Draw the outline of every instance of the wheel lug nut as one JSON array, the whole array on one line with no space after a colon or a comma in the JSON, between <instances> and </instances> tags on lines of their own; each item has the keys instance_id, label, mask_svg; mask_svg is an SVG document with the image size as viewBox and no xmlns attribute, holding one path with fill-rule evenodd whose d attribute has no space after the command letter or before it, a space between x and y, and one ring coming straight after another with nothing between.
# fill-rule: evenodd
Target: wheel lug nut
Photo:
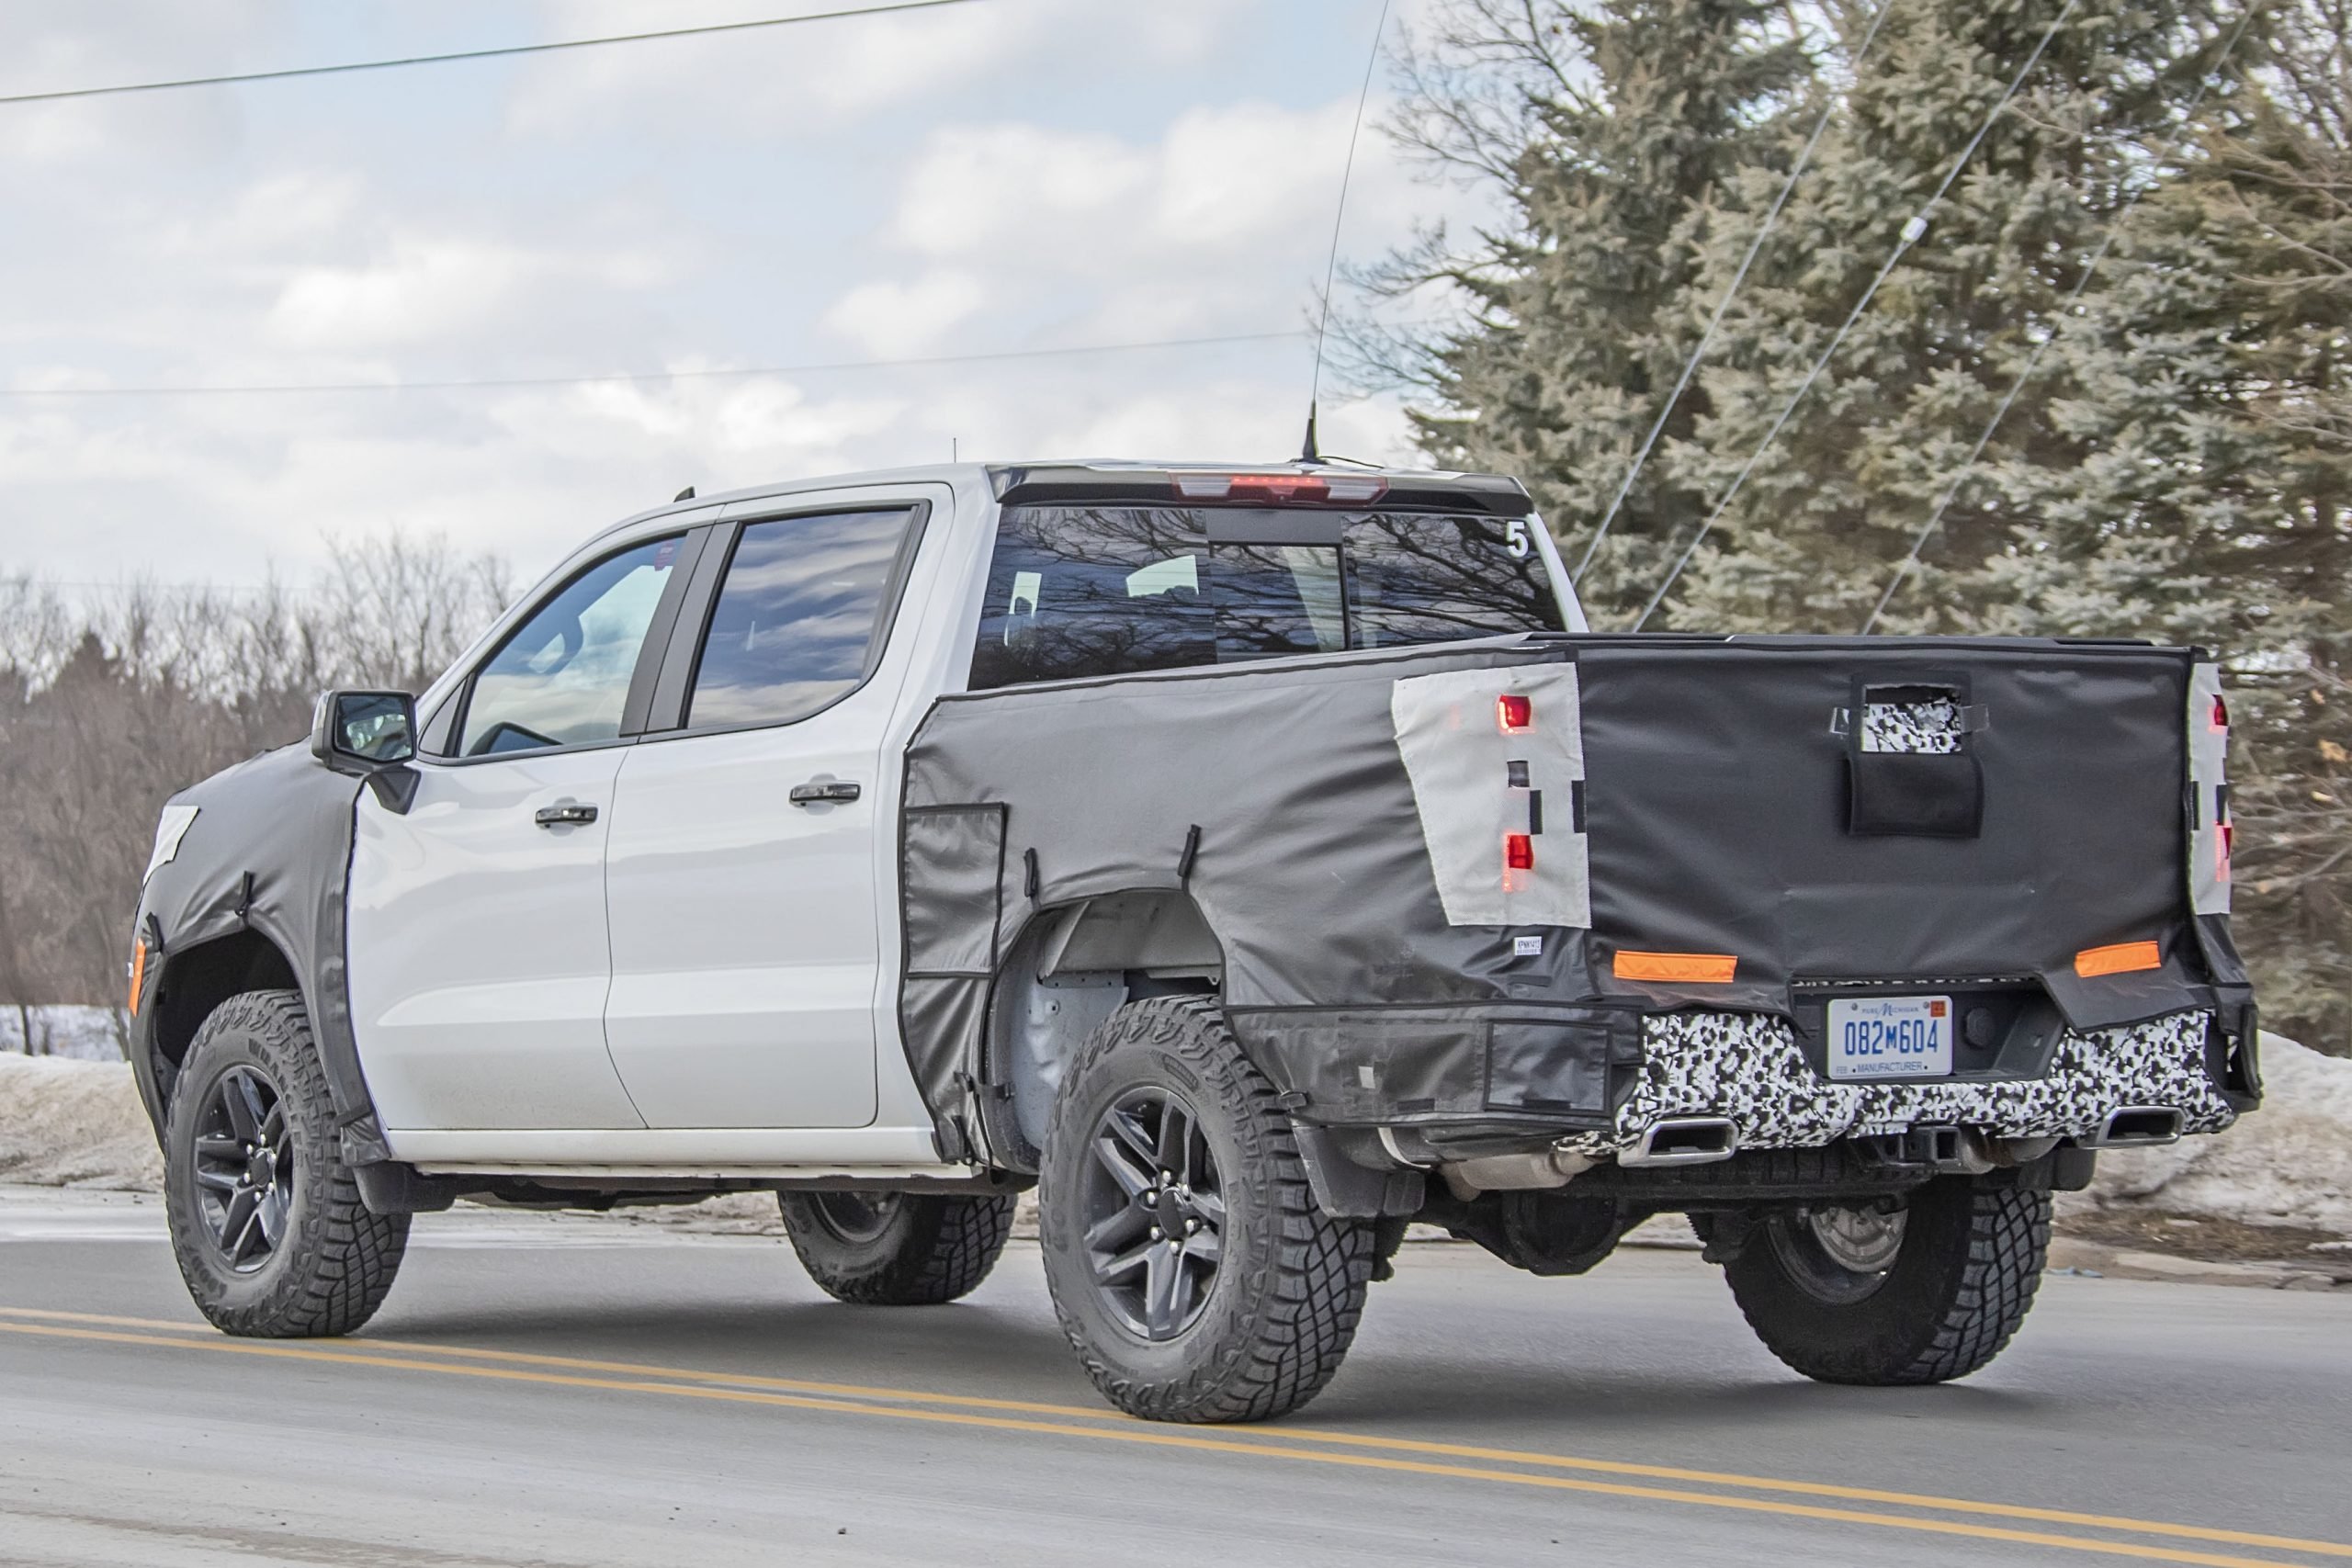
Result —
<instances>
[{"instance_id":1,"label":"wheel lug nut","mask_svg":"<svg viewBox=\"0 0 2352 1568\"><path fill-rule=\"evenodd\" d=\"M1163 1232L1159 1226L1154 1224L1148 1231L1149 1239L1155 1242L1164 1239Z\"/></svg>"}]
</instances>

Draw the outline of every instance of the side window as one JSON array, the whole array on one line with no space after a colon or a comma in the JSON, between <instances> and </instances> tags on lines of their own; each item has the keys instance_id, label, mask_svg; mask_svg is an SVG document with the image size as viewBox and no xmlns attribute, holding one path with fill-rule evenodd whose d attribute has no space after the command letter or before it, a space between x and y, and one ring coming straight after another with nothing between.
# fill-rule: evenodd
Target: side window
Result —
<instances>
[{"instance_id":1,"label":"side window","mask_svg":"<svg viewBox=\"0 0 2352 1568\"><path fill-rule=\"evenodd\" d=\"M472 757L586 743L617 738L632 674L679 550L680 539L674 536L642 544L605 558L571 580L520 626L476 673L464 715L459 755Z\"/></svg>"},{"instance_id":2,"label":"side window","mask_svg":"<svg viewBox=\"0 0 2352 1568\"><path fill-rule=\"evenodd\" d=\"M1177 509L1008 508L1001 520L969 682L974 691L1022 682L1216 663L1219 638L1216 611L1205 592L1210 570L1208 543L1196 515Z\"/></svg>"},{"instance_id":3,"label":"side window","mask_svg":"<svg viewBox=\"0 0 2352 1568\"><path fill-rule=\"evenodd\" d=\"M714 607L689 698L689 728L785 723L803 718L831 705L863 682L880 655L890 581L915 513L899 509L777 519L748 525L741 533Z\"/></svg>"}]
</instances>

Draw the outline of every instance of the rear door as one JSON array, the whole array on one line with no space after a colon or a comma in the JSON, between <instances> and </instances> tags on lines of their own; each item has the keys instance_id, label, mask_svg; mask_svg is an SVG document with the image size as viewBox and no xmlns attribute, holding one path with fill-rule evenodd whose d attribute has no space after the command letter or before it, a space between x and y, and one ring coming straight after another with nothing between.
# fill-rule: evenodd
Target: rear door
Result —
<instances>
[{"instance_id":1,"label":"rear door","mask_svg":"<svg viewBox=\"0 0 2352 1568\"><path fill-rule=\"evenodd\" d=\"M369 1088L388 1130L609 1129L642 1126L606 1051L602 1016L610 974L604 863L616 780L650 683L639 678L646 648L664 643L699 536L684 532L634 543L593 560L548 594L468 679L439 750L418 759L419 787L409 811L396 814L363 790L356 807L348 934L353 1020Z\"/></svg>"},{"instance_id":2,"label":"rear door","mask_svg":"<svg viewBox=\"0 0 2352 1568\"><path fill-rule=\"evenodd\" d=\"M650 1127L673 1129L855 1127L875 1120L883 888L889 886L896 775L885 780L884 743L909 668L908 641L889 636L934 497L919 491L841 494L775 514L730 519L712 547L720 567L705 612L682 618L657 690L655 722L673 725L633 749L620 770L607 865L614 974L605 1030L622 1080Z\"/></svg>"}]
</instances>

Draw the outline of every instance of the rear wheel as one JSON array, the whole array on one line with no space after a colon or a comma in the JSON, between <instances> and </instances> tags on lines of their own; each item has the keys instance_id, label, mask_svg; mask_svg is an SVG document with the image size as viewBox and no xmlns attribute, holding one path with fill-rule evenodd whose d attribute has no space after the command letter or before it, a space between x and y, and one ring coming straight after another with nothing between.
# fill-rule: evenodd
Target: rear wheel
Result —
<instances>
[{"instance_id":1,"label":"rear wheel","mask_svg":"<svg viewBox=\"0 0 2352 1568\"><path fill-rule=\"evenodd\" d=\"M382 1303L404 1254L410 1217L373 1214L361 1201L352 1171L342 1162L334 1115L300 998L289 990L235 996L220 1005L199 1029L178 1076L164 1133L166 1208L176 1260L194 1302L214 1325L232 1335L275 1337L342 1335L360 1327Z\"/></svg>"},{"instance_id":2,"label":"rear wheel","mask_svg":"<svg viewBox=\"0 0 2352 1568\"><path fill-rule=\"evenodd\" d=\"M1325 1216L1315 1204L1290 1127L1271 1085L1244 1056L1212 1001L1164 997L1127 1005L1099 1029L1065 1076L1048 1130L1040 1184L1040 1223L1047 1279L1063 1329L1098 1388L1113 1404L1143 1417L1197 1423L1271 1418L1305 1404L1335 1375L1357 1326L1376 1250L1371 1224Z\"/></svg>"},{"instance_id":3,"label":"rear wheel","mask_svg":"<svg viewBox=\"0 0 2352 1568\"><path fill-rule=\"evenodd\" d=\"M935 1304L956 1300L981 1284L1001 1253L1012 1226L1015 1198L1008 1193L971 1196L838 1190L780 1192L779 1204L793 1247L812 1280L836 1299L858 1304L890 1305Z\"/></svg>"},{"instance_id":4,"label":"rear wheel","mask_svg":"<svg viewBox=\"0 0 2352 1568\"><path fill-rule=\"evenodd\" d=\"M1765 1217L1724 1273L1739 1306L1765 1346L1791 1368L1819 1381L1866 1385L1920 1384L1951 1380L1979 1371L2005 1347L2032 1304L2046 1255L2052 1208L2048 1191L1981 1178L1950 1177L1928 1182L1896 1207L1815 1205L1779 1210Z\"/></svg>"}]
</instances>

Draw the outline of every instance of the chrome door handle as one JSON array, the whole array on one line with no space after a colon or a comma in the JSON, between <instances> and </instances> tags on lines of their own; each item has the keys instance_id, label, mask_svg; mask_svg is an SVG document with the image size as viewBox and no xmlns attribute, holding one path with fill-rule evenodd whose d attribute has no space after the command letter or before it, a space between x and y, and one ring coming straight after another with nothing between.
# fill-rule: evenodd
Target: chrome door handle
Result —
<instances>
[{"instance_id":1,"label":"chrome door handle","mask_svg":"<svg viewBox=\"0 0 2352 1568\"><path fill-rule=\"evenodd\" d=\"M569 803L540 808L535 813L534 821L541 828L593 823L597 819L598 808L593 804Z\"/></svg>"},{"instance_id":2,"label":"chrome door handle","mask_svg":"<svg viewBox=\"0 0 2352 1568\"><path fill-rule=\"evenodd\" d=\"M860 784L852 781L829 780L812 782L794 786L789 790L788 798L792 805L800 806L821 803L840 803L856 801L862 794Z\"/></svg>"}]
</instances>

